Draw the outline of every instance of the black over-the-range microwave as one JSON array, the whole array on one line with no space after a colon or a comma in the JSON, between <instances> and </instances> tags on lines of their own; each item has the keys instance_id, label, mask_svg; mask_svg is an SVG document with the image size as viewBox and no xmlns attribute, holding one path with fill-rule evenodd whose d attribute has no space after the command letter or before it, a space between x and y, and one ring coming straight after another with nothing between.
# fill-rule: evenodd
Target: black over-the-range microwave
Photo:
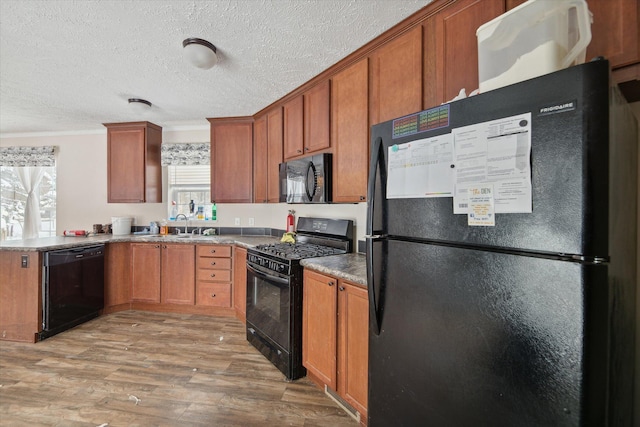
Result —
<instances>
[{"instance_id":1,"label":"black over-the-range microwave","mask_svg":"<svg viewBox=\"0 0 640 427\"><path fill-rule=\"evenodd\" d=\"M292 160L280 164L280 202L295 203L330 203L332 196L331 190L332 186L331 180L332 174L332 156L329 152Z\"/></svg>"}]
</instances>

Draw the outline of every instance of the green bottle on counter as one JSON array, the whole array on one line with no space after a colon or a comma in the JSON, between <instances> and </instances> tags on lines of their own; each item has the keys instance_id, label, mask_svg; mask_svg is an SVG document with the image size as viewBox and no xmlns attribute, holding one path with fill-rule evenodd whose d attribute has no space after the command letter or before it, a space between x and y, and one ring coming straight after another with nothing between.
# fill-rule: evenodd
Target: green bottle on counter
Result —
<instances>
[{"instance_id":1,"label":"green bottle on counter","mask_svg":"<svg viewBox=\"0 0 640 427\"><path fill-rule=\"evenodd\" d=\"M211 220L215 221L216 219L217 221L217 208L215 203L212 204Z\"/></svg>"}]
</instances>

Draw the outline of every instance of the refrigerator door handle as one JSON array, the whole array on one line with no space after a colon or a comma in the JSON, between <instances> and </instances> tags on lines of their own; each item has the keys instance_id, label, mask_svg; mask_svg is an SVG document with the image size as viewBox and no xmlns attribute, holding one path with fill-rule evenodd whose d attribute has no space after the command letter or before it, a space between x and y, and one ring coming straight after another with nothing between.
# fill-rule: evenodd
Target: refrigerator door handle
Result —
<instances>
[{"instance_id":1,"label":"refrigerator door handle","mask_svg":"<svg viewBox=\"0 0 640 427\"><path fill-rule=\"evenodd\" d=\"M368 204L367 209L367 227L366 231L367 235L374 235L374 212L375 202L376 184L378 177L378 171L381 157L380 154L383 147L382 138L379 137L374 140L371 152L372 154L369 172L367 195ZM384 171L381 171L381 175L384 175Z\"/></svg>"},{"instance_id":2,"label":"refrigerator door handle","mask_svg":"<svg viewBox=\"0 0 640 427\"><path fill-rule=\"evenodd\" d=\"M366 253L367 275L367 287L369 302L370 331L376 335L380 335L380 311L378 306L379 302L376 296L376 276L374 273L374 243L382 240L383 236L371 236L366 238Z\"/></svg>"}]
</instances>

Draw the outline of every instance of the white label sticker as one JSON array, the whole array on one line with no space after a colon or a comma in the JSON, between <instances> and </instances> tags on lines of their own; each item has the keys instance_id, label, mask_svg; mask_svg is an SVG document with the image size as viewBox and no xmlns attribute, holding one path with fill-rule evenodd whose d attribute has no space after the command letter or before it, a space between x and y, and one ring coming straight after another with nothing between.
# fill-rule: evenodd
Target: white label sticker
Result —
<instances>
[{"instance_id":1,"label":"white label sticker","mask_svg":"<svg viewBox=\"0 0 640 427\"><path fill-rule=\"evenodd\" d=\"M472 187L468 187L468 200L469 204L468 209L468 226L495 226L495 214L494 191L493 185L489 184L485 185Z\"/></svg>"}]
</instances>

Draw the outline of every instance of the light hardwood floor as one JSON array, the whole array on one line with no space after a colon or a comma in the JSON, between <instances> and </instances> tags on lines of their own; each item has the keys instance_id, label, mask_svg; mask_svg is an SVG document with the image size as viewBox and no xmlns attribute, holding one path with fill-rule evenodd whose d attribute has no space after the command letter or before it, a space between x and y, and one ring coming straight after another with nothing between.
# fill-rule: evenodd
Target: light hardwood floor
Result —
<instances>
[{"instance_id":1,"label":"light hardwood floor","mask_svg":"<svg viewBox=\"0 0 640 427\"><path fill-rule=\"evenodd\" d=\"M307 378L290 382L256 350L246 341L244 325L238 319L131 311L125 311L104 316L35 344L0 342L0 426L13 426L172 426L358 426L357 422L350 417Z\"/></svg>"}]
</instances>

